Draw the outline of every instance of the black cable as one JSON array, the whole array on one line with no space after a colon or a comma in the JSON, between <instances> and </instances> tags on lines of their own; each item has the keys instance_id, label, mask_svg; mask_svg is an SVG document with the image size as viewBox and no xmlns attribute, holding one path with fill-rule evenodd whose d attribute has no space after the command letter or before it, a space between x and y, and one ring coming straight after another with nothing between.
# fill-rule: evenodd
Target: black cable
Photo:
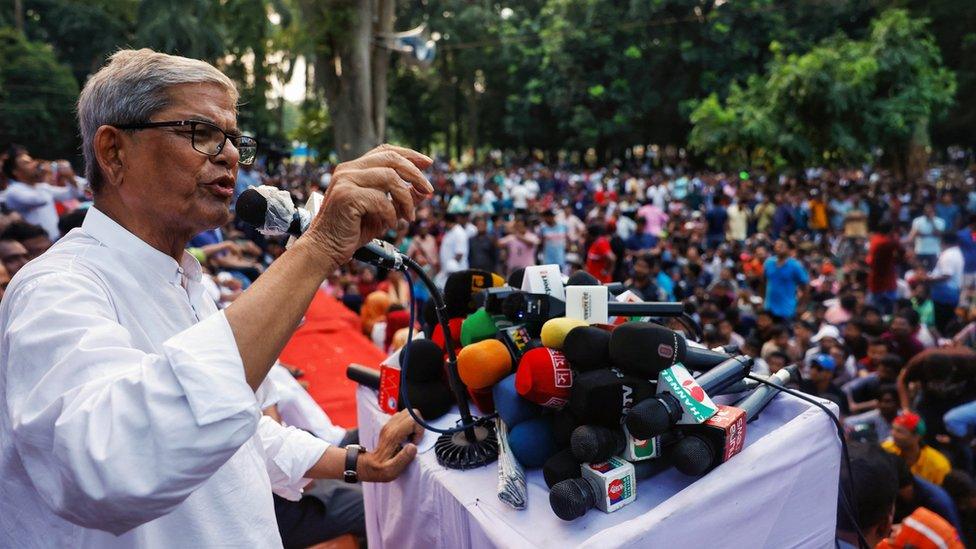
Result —
<instances>
[{"instance_id":1,"label":"black cable","mask_svg":"<svg viewBox=\"0 0 976 549\"><path fill-rule=\"evenodd\" d=\"M812 404L824 411L835 425L842 445L842 455L847 467L848 487L851 491L854 485L847 443L843 426L839 419L827 406L810 396L800 391L794 390L784 386L773 383L759 376L749 373L746 377L769 386ZM858 534L859 546L863 549L871 549L863 533L851 506L851 495L841 488L840 493L844 506L845 513Z\"/></svg>"},{"instance_id":2,"label":"black cable","mask_svg":"<svg viewBox=\"0 0 976 549\"><path fill-rule=\"evenodd\" d=\"M409 362L409 345L413 338L413 330L415 319L416 303L413 286L413 281L408 270L404 269L403 273L408 284L410 294L409 317L408 333L406 343L400 352L404 355L401 362L400 384L402 389L406 387L406 374ZM425 429L440 434L452 434L470 429L482 422L497 416L495 414L477 419L469 424L462 424L453 428L443 429L432 426L416 414L411 404L406 390L401 390L400 395L403 400L404 406L412 418Z\"/></svg>"}]
</instances>

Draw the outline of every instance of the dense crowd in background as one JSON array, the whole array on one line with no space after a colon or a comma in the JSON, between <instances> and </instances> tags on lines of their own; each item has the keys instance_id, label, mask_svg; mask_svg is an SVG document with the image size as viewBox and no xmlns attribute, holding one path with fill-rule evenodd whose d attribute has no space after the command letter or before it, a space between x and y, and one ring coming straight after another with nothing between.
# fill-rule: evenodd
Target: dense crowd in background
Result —
<instances>
[{"instance_id":1,"label":"dense crowd in background","mask_svg":"<svg viewBox=\"0 0 976 549\"><path fill-rule=\"evenodd\" d=\"M399 226L385 237L441 283L456 270L481 269L506 276L532 264L557 264L566 274L583 269L603 282L620 282L647 301L683 301L688 313L701 325L706 346L735 345L755 359L758 373L773 373L791 363L802 365L801 389L836 403L850 438L887 450L897 486L896 522L923 506L949 521L969 544L976 544L976 493L972 444L976 415L976 186L974 172L958 164L930 170L924 182L900 183L886 172L867 168L841 170L810 169L799 177L758 173L715 173L646 159L591 169L512 161L508 166L460 169L439 160L427 174L436 194L418 208L415 222ZM34 160L26 150L12 148L1 154L0 287L66 232L81 225L91 196L68 162ZM411 288L400 273L384 273L355 261L331 274L322 288L362 317L364 333L387 353L404 344L411 293L419 302L430 298L422 284ZM210 273L206 280L214 299L226 307L285 249L284 237L267 237L234 220L226 226L196 236L188 249ZM261 184L288 189L297 205L329 187L331 166L311 163L261 164L240 169L236 193Z\"/></svg>"}]
</instances>

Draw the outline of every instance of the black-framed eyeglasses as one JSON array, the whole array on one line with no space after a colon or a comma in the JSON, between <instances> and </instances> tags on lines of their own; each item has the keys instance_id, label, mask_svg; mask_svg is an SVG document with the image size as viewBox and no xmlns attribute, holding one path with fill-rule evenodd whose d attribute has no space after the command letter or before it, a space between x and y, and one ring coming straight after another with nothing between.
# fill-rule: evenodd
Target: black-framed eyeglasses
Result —
<instances>
[{"instance_id":1,"label":"black-framed eyeglasses","mask_svg":"<svg viewBox=\"0 0 976 549\"><path fill-rule=\"evenodd\" d=\"M197 151L208 156L215 156L221 153L225 144L229 139L239 152L239 164L244 165L251 165L256 158L257 140L249 136L237 134L229 134L214 124L206 121L192 120L148 122L113 126L119 129L126 130L137 130L167 127L190 127L192 148Z\"/></svg>"}]
</instances>

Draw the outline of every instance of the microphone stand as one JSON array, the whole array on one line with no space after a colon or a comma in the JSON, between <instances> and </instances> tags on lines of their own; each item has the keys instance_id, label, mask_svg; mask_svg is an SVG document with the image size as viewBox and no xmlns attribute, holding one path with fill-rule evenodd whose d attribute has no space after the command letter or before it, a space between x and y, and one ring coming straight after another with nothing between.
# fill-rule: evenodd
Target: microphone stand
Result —
<instances>
[{"instance_id":1,"label":"microphone stand","mask_svg":"<svg viewBox=\"0 0 976 549\"><path fill-rule=\"evenodd\" d=\"M472 416L465 387L460 379L457 368L457 359L454 347L454 339L451 333L442 292L434 283L424 269L409 257L400 256L401 265L395 266L401 269L408 269L417 275L429 292L434 303L438 321L444 333L447 358L448 379L461 415L460 424L468 427L458 432L442 434L435 443L435 455L442 466L454 469L469 469L484 466L496 460L499 454L498 443L493 421L482 418L476 419Z\"/></svg>"}]
</instances>

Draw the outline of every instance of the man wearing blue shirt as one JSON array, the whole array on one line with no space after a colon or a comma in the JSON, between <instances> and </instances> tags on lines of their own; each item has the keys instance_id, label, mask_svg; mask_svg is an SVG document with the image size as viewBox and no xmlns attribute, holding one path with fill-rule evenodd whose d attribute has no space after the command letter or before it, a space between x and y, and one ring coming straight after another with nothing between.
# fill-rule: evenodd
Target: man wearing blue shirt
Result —
<instances>
[{"instance_id":1,"label":"man wearing blue shirt","mask_svg":"<svg viewBox=\"0 0 976 549\"><path fill-rule=\"evenodd\" d=\"M774 247L775 257L767 259L764 265L764 274L766 282L766 293L765 308L778 317L785 319L792 319L795 315L797 303L797 290L800 285L804 286L809 283L808 275L798 260L789 256L794 247L788 240L780 238L776 241Z\"/></svg>"}]
</instances>

